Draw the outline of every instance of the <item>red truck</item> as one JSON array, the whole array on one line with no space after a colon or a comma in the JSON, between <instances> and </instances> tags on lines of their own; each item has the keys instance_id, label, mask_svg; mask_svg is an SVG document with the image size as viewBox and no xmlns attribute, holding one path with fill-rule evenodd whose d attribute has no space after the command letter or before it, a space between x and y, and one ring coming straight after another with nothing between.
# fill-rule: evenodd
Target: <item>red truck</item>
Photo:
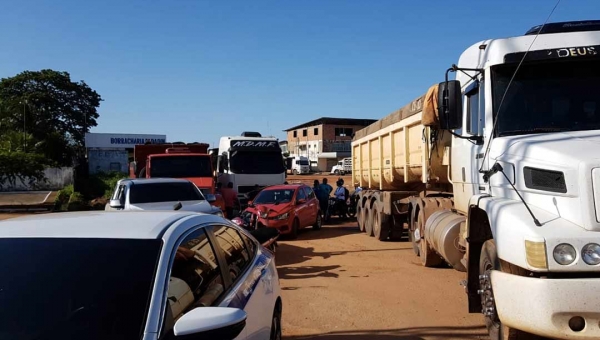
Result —
<instances>
[{"instance_id":1,"label":"red truck","mask_svg":"<svg viewBox=\"0 0 600 340\"><path fill-rule=\"evenodd\" d=\"M211 194L215 195L216 199L212 204L220 208L225 215L225 206L222 196L215 193L216 180L214 174L211 157L208 153L209 144L203 143L168 143L166 144L146 144L134 146L134 161L130 163L129 168L130 178L182 178L192 181L205 194Z\"/></svg>"}]
</instances>

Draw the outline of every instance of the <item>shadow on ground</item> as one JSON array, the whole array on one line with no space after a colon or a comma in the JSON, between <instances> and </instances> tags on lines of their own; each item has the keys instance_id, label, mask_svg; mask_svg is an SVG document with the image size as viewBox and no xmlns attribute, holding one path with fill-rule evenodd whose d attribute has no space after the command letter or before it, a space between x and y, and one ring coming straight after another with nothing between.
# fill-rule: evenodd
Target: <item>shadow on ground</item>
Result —
<instances>
[{"instance_id":1,"label":"shadow on ground","mask_svg":"<svg viewBox=\"0 0 600 340\"><path fill-rule=\"evenodd\" d=\"M302 263L316 257L327 259L334 256L345 255L351 253L381 252L392 251L405 251L412 250L412 248L397 248L375 249L354 250L346 251L316 252L313 247L302 247L295 245L292 243L279 243L279 247L277 248L276 263L278 267L292 265Z\"/></svg>"},{"instance_id":2,"label":"shadow on ground","mask_svg":"<svg viewBox=\"0 0 600 340\"><path fill-rule=\"evenodd\" d=\"M484 326L467 326L461 327L442 326L438 327L421 327L385 330L367 330L345 331L339 331L316 335L290 336L284 336L283 339L288 340L382 340L390 340L394 339L409 340L422 340L426 339L430 340L453 339L489 339L487 332Z\"/></svg>"}]
</instances>

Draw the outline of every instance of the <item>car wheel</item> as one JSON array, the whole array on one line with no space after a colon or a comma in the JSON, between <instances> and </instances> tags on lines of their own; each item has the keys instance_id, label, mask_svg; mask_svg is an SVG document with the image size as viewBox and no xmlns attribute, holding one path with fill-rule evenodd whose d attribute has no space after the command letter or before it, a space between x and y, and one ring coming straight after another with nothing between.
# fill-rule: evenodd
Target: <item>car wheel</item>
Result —
<instances>
[{"instance_id":1,"label":"car wheel","mask_svg":"<svg viewBox=\"0 0 600 340\"><path fill-rule=\"evenodd\" d=\"M272 321L271 330L270 340L281 340L282 338L281 321L281 315L282 315L280 306L278 304L275 308L273 315Z\"/></svg>"},{"instance_id":2,"label":"car wheel","mask_svg":"<svg viewBox=\"0 0 600 340\"><path fill-rule=\"evenodd\" d=\"M298 235L299 223L299 221L296 217L293 222L291 232L289 235L290 238L292 239L296 239Z\"/></svg>"},{"instance_id":3,"label":"car wheel","mask_svg":"<svg viewBox=\"0 0 600 340\"><path fill-rule=\"evenodd\" d=\"M320 210L317 214L316 221L315 219L315 224L313 225L313 229L316 230L317 230L321 229L322 225L322 220Z\"/></svg>"}]
</instances>

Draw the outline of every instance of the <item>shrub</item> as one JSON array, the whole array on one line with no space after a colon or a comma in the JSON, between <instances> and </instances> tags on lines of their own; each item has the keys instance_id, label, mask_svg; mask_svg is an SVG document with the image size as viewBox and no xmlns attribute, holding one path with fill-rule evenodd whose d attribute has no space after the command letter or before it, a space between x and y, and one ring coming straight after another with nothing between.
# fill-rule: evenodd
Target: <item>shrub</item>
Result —
<instances>
[{"instance_id":1,"label":"shrub","mask_svg":"<svg viewBox=\"0 0 600 340\"><path fill-rule=\"evenodd\" d=\"M83 195L77 192L73 192L70 197L68 202L67 209L69 211L74 211L89 210L89 206L87 201L84 199Z\"/></svg>"},{"instance_id":2,"label":"shrub","mask_svg":"<svg viewBox=\"0 0 600 340\"><path fill-rule=\"evenodd\" d=\"M57 211L63 211L67 210L67 206L71 196L74 192L73 185L69 185L58 191L57 197L55 201L54 210Z\"/></svg>"},{"instance_id":3,"label":"shrub","mask_svg":"<svg viewBox=\"0 0 600 340\"><path fill-rule=\"evenodd\" d=\"M108 198L111 196L117 182L123 178L127 178L127 174L119 172L109 172L107 173L102 172L89 176L89 180L87 181L87 185L84 191L84 196L90 200L101 197Z\"/></svg>"}]
</instances>

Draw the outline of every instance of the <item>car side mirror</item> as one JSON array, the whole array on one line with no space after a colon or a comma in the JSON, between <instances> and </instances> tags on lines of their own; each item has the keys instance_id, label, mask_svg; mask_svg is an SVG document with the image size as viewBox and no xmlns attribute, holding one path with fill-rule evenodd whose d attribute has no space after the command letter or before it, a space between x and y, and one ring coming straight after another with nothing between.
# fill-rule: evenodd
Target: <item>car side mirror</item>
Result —
<instances>
[{"instance_id":1,"label":"car side mirror","mask_svg":"<svg viewBox=\"0 0 600 340\"><path fill-rule=\"evenodd\" d=\"M206 194L205 197L208 202L211 203L215 202L217 200L215 195L213 194Z\"/></svg>"},{"instance_id":2,"label":"car side mirror","mask_svg":"<svg viewBox=\"0 0 600 340\"><path fill-rule=\"evenodd\" d=\"M116 209L120 209L124 208L123 204L122 204L121 200L117 199L111 199L109 202L109 206L112 208Z\"/></svg>"},{"instance_id":3,"label":"car side mirror","mask_svg":"<svg viewBox=\"0 0 600 340\"><path fill-rule=\"evenodd\" d=\"M221 307L199 307L190 311L177 320L174 326L173 331L176 339L214 339L233 340L242 332L246 324L247 314L242 310L237 308Z\"/></svg>"},{"instance_id":4,"label":"car side mirror","mask_svg":"<svg viewBox=\"0 0 600 340\"><path fill-rule=\"evenodd\" d=\"M448 80L450 81L438 83L438 109L440 128L444 130L454 130L462 128L462 98L460 81L456 80Z\"/></svg>"},{"instance_id":5,"label":"car side mirror","mask_svg":"<svg viewBox=\"0 0 600 340\"><path fill-rule=\"evenodd\" d=\"M297 204L302 204L306 203L306 199L298 199L297 202Z\"/></svg>"},{"instance_id":6,"label":"car side mirror","mask_svg":"<svg viewBox=\"0 0 600 340\"><path fill-rule=\"evenodd\" d=\"M251 200L250 199L247 203L248 206L253 206L253 201Z\"/></svg>"}]
</instances>

